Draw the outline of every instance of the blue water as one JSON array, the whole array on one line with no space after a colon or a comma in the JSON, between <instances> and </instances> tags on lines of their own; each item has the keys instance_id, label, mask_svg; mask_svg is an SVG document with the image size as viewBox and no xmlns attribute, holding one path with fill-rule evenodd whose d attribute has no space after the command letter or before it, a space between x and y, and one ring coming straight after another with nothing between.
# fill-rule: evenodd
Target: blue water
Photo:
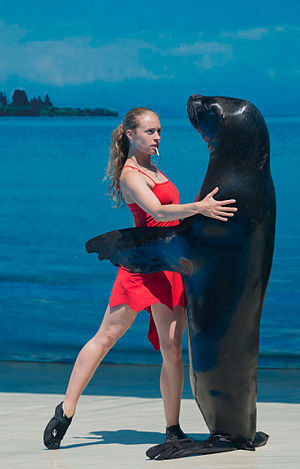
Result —
<instances>
[{"instance_id":1,"label":"blue water","mask_svg":"<svg viewBox=\"0 0 300 469\"><path fill-rule=\"evenodd\" d=\"M108 184L101 182L107 162L110 134L120 121L116 118L0 118L1 171L0 176L0 220L1 224L0 293L1 323L0 360L73 361L82 346L98 329L107 304L117 269L107 261L99 263L96 255L88 255L84 248L84 242L94 236L110 230L132 226L132 218L127 207L114 209L107 194ZM299 367L300 348L299 331L300 291L300 250L299 235L300 220L298 191L300 162L300 118L278 118L266 118L271 140L271 167L277 194L277 216L276 239L272 272L262 315L260 349L260 367ZM206 171L209 153L205 144L186 119L161 119L163 129L160 150L162 157L159 166L178 187L182 203L194 201ZM148 324L148 312L142 311L131 328L106 357L105 362L130 363L161 363L160 353L155 353L146 338ZM184 345L186 363L187 342L185 338Z\"/></svg>"}]
</instances>

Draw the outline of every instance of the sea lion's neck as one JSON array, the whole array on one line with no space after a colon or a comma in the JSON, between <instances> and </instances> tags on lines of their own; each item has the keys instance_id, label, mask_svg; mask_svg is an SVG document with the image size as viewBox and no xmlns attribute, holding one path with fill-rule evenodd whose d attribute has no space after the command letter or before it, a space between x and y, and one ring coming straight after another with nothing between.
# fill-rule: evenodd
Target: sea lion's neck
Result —
<instances>
[{"instance_id":1,"label":"sea lion's neck","mask_svg":"<svg viewBox=\"0 0 300 469\"><path fill-rule=\"evenodd\" d=\"M263 175L264 180L271 178L269 152L269 148L261 149L260 150L242 147L237 147L226 145L226 147L219 146L211 152L207 170L205 178L195 201L199 201L203 198L216 187L219 187L220 191L217 195L227 198L232 198L231 192L236 191L237 187L248 185L246 180L258 179Z\"/></svg>"},{"instance_id":2,"label":"sea lion's neck","mask_svg":"<svg viewBox=\"0 0 300 469\"><path fill-rule=\"evenodd\" d=\"M227 172L229 169L234 172L239 169L244 171L246 170L250 171L263 170L270 171L270 151L269 140L266 140L262 143L259 138L258 140L253 139L251 140L239 139L234 142L228 140L219 143L212 151L211 150L208 168L212 167L213 171L223 171Z\"/></svg>"}]
</instances>

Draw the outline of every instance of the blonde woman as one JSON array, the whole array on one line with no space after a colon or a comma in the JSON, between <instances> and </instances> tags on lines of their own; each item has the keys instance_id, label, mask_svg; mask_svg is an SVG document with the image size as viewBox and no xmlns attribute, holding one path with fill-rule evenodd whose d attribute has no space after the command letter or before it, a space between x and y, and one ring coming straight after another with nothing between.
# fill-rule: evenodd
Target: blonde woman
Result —
<instances>
[{"instance_id":1,"label":"blonde woman","mask_svg":"<svg viewBox=\"0 0 300 469\"><path fill-rule=\"evenodd\" d=\"M176 272L161 272L146 274L133 274L120 265L102 323L98 331L81 350L74 365L64 400L56 407L54 416L47 425L44 434L44 444L50 449L58 449L63 438L73 418L78 400L102 360L117 341L131 326L140 310L146 309L150 314L149 338L155 349L160 349L163 361L161 370L160 387L163 400L166 425L166 441L186 438L179 424L180 401L183 387L184 373L182 358L182 338L185 326L185 315L186 299L181 276ZM135 226L170 226L179 224L180 220L199 213L225 222L236 213L237 208L230 206L235 200L216 201L213 197L217 192L217 187L201 201L185 204L179 204L179 196L176 187L166 176L151 163L151 156L157 154L161 136L161 127L158 115L148 108L139 107L129 111L120 125L113 132L111 138L110 158L107 171L110 182L111 195L116 204L125 201L134 216Z\"/></svg>"}]
</instances>

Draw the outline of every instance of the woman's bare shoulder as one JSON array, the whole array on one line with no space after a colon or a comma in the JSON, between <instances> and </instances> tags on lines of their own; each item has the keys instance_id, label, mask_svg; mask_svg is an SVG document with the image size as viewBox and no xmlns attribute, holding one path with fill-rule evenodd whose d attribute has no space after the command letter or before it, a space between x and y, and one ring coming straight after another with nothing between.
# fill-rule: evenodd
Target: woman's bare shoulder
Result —
<instances>
[{"instance_id":1,"label":"woman's bare shoulder","mask_svg":"<svg viewBox=\"0 0 300 469\"><path fill-rule=\"evenodd\" d=\"M137 168L126 166L125 165L122 169L120 177L120 181L123 181L135 179L140 179L141 177L141 175Z\"/></svg>"},{"instance_id":2,"label":"woman's bare shoulder","mask_svg":"<svg viewBox=\"0 0 300 469\"><path fill-rule=\"evenodd\" d=\"M136 185L137 184L146 184L146 182L144 178L140 172L135 168L127 167L123 167L120 177L120 184L121 188L125 189Z\"/></svg>"}]
</instances>

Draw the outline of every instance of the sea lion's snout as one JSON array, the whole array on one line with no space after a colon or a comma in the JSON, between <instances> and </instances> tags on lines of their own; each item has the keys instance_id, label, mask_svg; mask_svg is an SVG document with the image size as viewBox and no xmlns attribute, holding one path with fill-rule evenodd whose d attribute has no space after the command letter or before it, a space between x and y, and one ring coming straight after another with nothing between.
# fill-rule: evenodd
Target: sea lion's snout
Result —
<instances>
[{"instance_id":1,"label":"sea lion's snout","mask_svg":"<svg viewBox=\"0 0 300 469\"><path fill-rule=\"evenodd\" d=\"M216 103L214 98L202 96L202 95L195 94L190 96L187 103L187 110L190 121L193 126L202 136L206 142L212 142L217 131L218 127L218 121L220 117L219 107L218 103Z\"/></svg>"},{"instance_id":2,"label":"sea lion's snout","mask_svg":"<svg viewBox=\"0 0 300 469\"><path fill-rule=\"evenodd\" d=\"M191 102L201 102L203 97L203 96L198 94L194 94L190 96L188 101Z\"/></svg>"},{"instance_id":3,"label":"sea lion's snout","mask_svg":"<svg viewBox=\"0 0 300 469\"><path fill-rule=\"evenodd\" d=\"M202 102L203 96L194 94L189 97L187 104L187 111L189 119L194 128L199 131L199 117L201 116L203 109Z\"/></svg>"},{"instance_id":4,"label":"sea lion's snout","mask_svg":"<svg viewBox=\"0 0 300 469\"><path fill-rule=\"evenodd\" d=\"M198 114L201 113L202 109L202 102L203 96L195 94L189 97L187 105L187 109L189 117L194 114Z\"/></svg>"}]
</instances>

